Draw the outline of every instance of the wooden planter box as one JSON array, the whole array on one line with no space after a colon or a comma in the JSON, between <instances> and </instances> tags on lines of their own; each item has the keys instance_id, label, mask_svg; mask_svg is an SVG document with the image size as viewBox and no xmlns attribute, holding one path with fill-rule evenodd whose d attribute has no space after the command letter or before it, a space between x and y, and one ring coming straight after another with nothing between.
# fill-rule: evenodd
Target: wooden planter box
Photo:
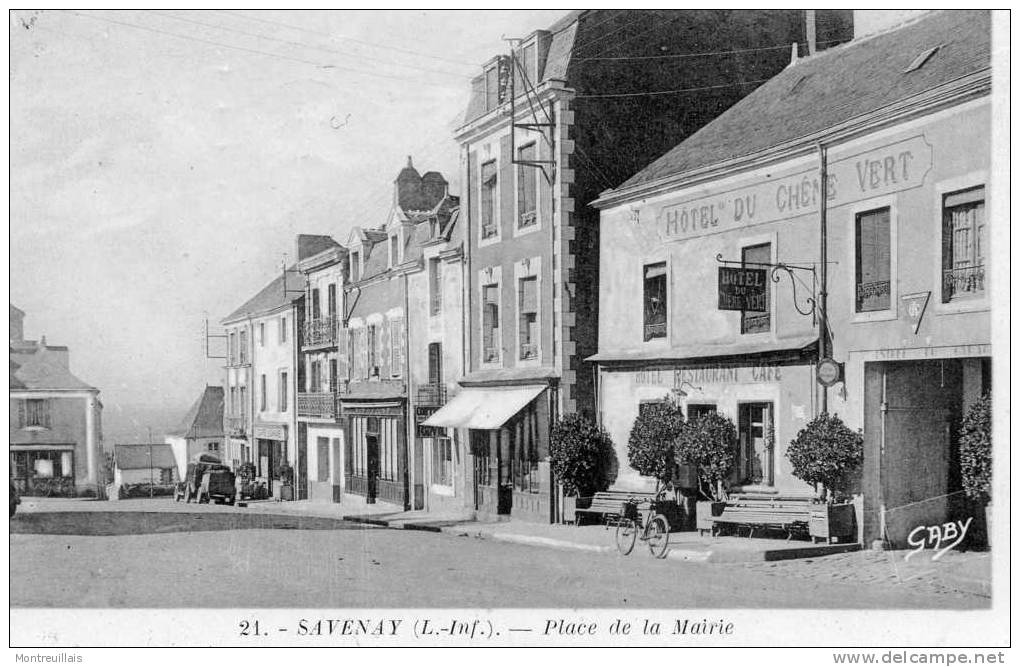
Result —
<instances>
[{"instance_id":1,"label":"wooden planter box","mask_svg":"<svg viewBox=\"0 0 1020 667\"><path fill-rule=\"evenodd\" d=\"M809 533L813 541L824 541L825 543L851 541L856 538L856 530L854 506L848 502L843 504L818 504L810 509L809 528Z\"/></svg>"},{"instance_id":2,"label":"wooden planter box","mask_svg":"<svg viewBox=\"0 0 1020 667\"><path fill-rule=\"evenodd\" d=\"M696 527L699 532L709 531L711 533L714 528L714 518L721 515L725 507L725 502L707 501L698 501L696 504Z\"/></svg>"}]
</instances>

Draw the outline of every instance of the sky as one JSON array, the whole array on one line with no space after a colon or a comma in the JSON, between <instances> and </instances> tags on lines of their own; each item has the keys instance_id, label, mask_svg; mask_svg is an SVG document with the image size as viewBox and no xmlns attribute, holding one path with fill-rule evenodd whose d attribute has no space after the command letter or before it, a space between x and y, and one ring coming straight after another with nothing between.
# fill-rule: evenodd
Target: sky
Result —
<instances>
[{"instance_id":1,"label":"sky","mask_svg":"<svg viewBox=\"0 0 1020 667\"><path fill-rule=\"evenodd\" d=\"M11 11L10 118L10 301L26 312L26 337L70 346L72 372L100 389L106 424L163 408L183 413L205 385L222 383L221 361L205 359L204 318L212 326L279 274L281 262L293 260L297 233L330 234L342 242L352 225L375 226L384 222L392 195L392 180L411 154L419 171L441 170L459 195L458 154L452 135L467 98L470 79L488 58L507 49L502 37L523 35L555 22L565 11L104 11Z\"/></svg>"}]
</instances>

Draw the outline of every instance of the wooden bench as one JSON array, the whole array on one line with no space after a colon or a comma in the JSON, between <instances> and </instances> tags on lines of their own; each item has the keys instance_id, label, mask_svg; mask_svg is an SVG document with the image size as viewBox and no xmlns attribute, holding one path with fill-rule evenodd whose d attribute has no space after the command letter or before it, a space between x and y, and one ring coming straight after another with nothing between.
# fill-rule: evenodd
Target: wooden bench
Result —
<instances>
[{"instance_id":1,"label":"wooden bench","mask_svg":"<svg viewBox=\"0 0 1020 667\"><path fill-rule=\"evenodd\" d=\"M582 516L595 516L608 527L611 520L616 519L623 515L623 508L625 503L632 498L642 501L654 500L655 493L628 491L612 491L598 492L592 497L591 505L586 508L578 508L575 513L579 525Z\"/></svg>"},{"instance_id":2,"label":"wooden bench","mask_svg":"<svg viewBox=\"0 0 1020 667\"><path fill-rule=\"evenodd\" d=\"M768 529L786 531L788 540L795 534L807 534L810 520L812 504L811 498L791 496L777 496L765 494L744 494L735 496L728 501L721 515L713 519L714 525L721 531L724 526L731 526L737 529L744 527L749 529L748 537L753 537L755 530Z\"/></svg>"}]
</instances>

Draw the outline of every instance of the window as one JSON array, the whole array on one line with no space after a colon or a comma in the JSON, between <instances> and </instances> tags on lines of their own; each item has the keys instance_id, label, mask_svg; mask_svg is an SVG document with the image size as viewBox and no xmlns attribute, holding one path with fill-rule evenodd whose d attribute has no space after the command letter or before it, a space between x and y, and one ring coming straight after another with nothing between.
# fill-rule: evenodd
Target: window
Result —
<instances>
[{"instance_id":1,"label":"window","mask_svg":"<svg viewBox=\"0 0 1020 667\"><path fill-rule=\"evenodd\" d=\"M985 219L985 191L984 186L948 194L943 197L942 232L943 259L942 302L947 302L983 296L985 292L985 250L987 239Z\"/></svg>"},{"instance_id":2,"label":"window","mask_svg":"<svg viewBox=\"0 0 1020 667\"><path fill-rule=\"evenodd\" d=\"M713 414L717 412L717 406L714 404L692 404L688 403L687 408L688 413L687 416L688 421L710 414Z\"/></svg>"},{"instance_id":3,"label":"window","mask_svg":"<svg viewBox=\"0 0 1020 667\"><path fill-rule=\"evenodd\" d=\"M220 444L217 442L208 442L207 445L207 451L212 452L219 452L220 448Z\"/></svg>"},{"instance_id":4,"label":"window","mask_svg":"<svg viewBox=\"0 0 1020 667\"><path fill-rule=\"evenodd\" d=\"M248 407L249 407L247 395L248 394L247 387L243 386L239 389L240 393L240 411L239 413L243 420L248 414Z\"/></svg>"},{"instance_id":5,"label":"window","mask_svg":"<svg viewBox=\"0 0 1020 667\"><path fill-rule=\"evenodd\" d=\"M536 47L534 41L522 50L518 48L515 53L516 63L514 68L515 84L515 92L517 96L524 94L527 86L534 86L537 82L537 73L535 70L535 55Z\"/></svg>"},{"instance_id":6,"label":"window","mask_svg":"<svg viewBox=\"0 0 1020 667\"><path fill-rule=\"evenodd\" d=\"M265 323L261 322L258 329L259 335L259 343L260 347L264 347L265 343Z\"/></svg>"},{"instance_id":7,"label":"window","mask_svg":"<svg viewBox=\"0 0 1020 667\"><path fill-rule=\"evenodd\" d=\"M231 331L229 334L228 343L228 365L233 366L237 364L237 349L235 332Z\"/></svg>"},{"instance_id":8,"label":"window","mask_svg":"<svg viewBox=\"0 0 1020 667\"><path fill-rule=\"evenodd\" d=\"M260 374L260 411L265 412L267 409L268 398L267 393L267 380L265 374Z\"/></svg>"},{"instance_id":9,"label":"window","mask_svg":"<svg viewBox=\"0 0 1020 667\"><path fill-rule=\"evenodd\" d=\"M638 411L639 416L644 417L649 415L655 407L667 402L666 398L657 400L644 400L639 402Z\"/></svg>"},{"instance_id":10,"label":"window","mask_svg":"<svg viewBox=\"0 0 1020 667\"><path fill-rule=\"evenodd\" d=\"M428 347L428 383L431 385L437 385L442 383L442 355L440 343L430 343Z\"/></svg>"},{"instance_id":11,"label":"window","mask_svg":"<svg viewBox=\"0 0 1020 667\"><path fill-rule=\"evenodd\" d=\"M230 396L229 400L230 410L230 415L235 416L239 415L238 403L237 394L237 387L231 385L230 390Z\"/></svg>"},{"instance_id":12,"label":"window","mask_svg":"<svg viewBox=\"0 0 1020 667\"><path fill-rule=\"evenodd\" d=\"M318 482L329 482L329 438L325 437L317 437L316 441L317 457L316 466L317 474L316 478Z\"/></svg>"},{"instance_id":13,"label":"window","mask_svg":"<svg viewBox=\"0 0 1020 667\"><path fill-rule=\"evenodd\" d=\"M532 360L538 358L538 344L539 340L538 319L538 308L537 277L530 277L519 280L519 360Z\"/></svg>"},{"instance_id":14,"label":"window","mask_svg":"<svg viewBox=\"0 0 1020 667\"><path fill-rule=\"evenodd\" d=\"M491 454L490 437L490 431L477 430L469 429L471 451L474 458L474 464L473 471L476 484L484 486L491 486L492 482L492 470L491 466L493 462Z\"/></svg>"},{"instance_id":15,"label":"window","mask_svg":"<svg viewBox=\"0 0 1020 667\"><path fill-rule=\"evenodd\" d=\"M399 235L395 234L390 237L390 261L392 267L399 263Z\"/></svg>"},{"instance_id":16,"label":"window","mask_svg":"<svg viewBox=\"0 0 1020 667\"><path fill-rule=\"evenodd\" d=\"M442 302L441 267L440 258L430 258L428 262L428 274L430 301L430 314L434 316L441 312Z\"/></svg>"},{"instance_id":17,"label":"window","mask_svg":"<svg viewBox=\"0 0 1020 667\"><path fill-rule=\"evenodd\" d=\"M242 329L239 333L239 352L240 364L245 365L247 362L248 355L247 342L247 329Z\"/></svg>"},{"instance_id":18,"label":"window","mask_svg":"<svg viewBox=\"0 0 1020 667\"><path fill-rule=\"evenodd\" d=\"M360 278L360 252L354 252L350 254L350 278L351 282L357 282Z\"/></svg>"},{"instance_id":19,"label":"window","mask_svg":"<svg viewBox=\"0 0 1020 667\"><path fill-rule=\"evenodd\" d=\"M432 468L432 483L437 485L448 486L453 486L453 469L452 446L451 439L447 437L439 437L434 439L432 449L433 453Z\"/></svg>"},{"instance_id":20,"label":"window","mask_svg":"<svg viewBox=\"0 0 1020 667\"><path fill-rule=\"evenodd\" d=\"M499 302L499 285L494 285L483 285L482 314L483 356L482 361L486 363L494 363L500 360Z\"/></svg>"},{"instance_id":21,"label":"window","mask_svg":"<svg viewBox=\"0 0 1020 667\"><path fill-rule=\"evenodd\" d=\"M336 392L338 388L338 367L336 358L329 359L329 392Z\"/></svg>"},{"instance_id":22,"label":"window","mask_svg":"<svg viewBox=\"0 0 1020 667\"><path fill-rule=\"evenodd\" d=\"M862 312L888 310L890 306L890 208L858 214L856 220L856 312Z\"/></svg>"},{"instance_id":23,"label":"window","mask_svg":"<svg viewBox=\"0 0 1020 667\"><path fill-rule=\"evenodd\" d=\"M311 306L311 316L313 320L321 318L320 301L320 293L318 288L313 288L311 292L312 301Z\"/></svg>"},{"instance_id":24,"label":"window","mask_svg":"<svg viewBox=\"0 0 1020 667\"><path fill-rule=\"evenodd\" d=\"M369 325L367 328L367 369L369 377L375 376L377 377L379 373L378 369L377 346L377 329L376 325Z\"/></svg>"},{"instance_id":25,"label":"window","mask_svg":"<svg viewBox=\"0 0 1020 667\"><path fill-rule=\"evenodd\" d=\"M771 330L770 309L770 290L768 284L766 284L764 299L760 306L760 310L741 312L741 334L766 333ZM745 266L767 265L771 263L771 243L766 243L747 247L742 250L742 261Z\"/></svg>"},{"instance_id":26,"label":"window","mask_svg":"<svg viewBox=\"0 0 1020 667\"><path fill-rule=\"evenodd\" d=\"M320 364L319 360L312 360L310 364L310 382L309 391L314 393L315 392L321 392L321 383Z\"/></svg>"},{"instance_id":27,"label":"window","mask_svg":"<svg viewBox=\"0 0 1020 667\"><path fill-rule=\"evenodd\" d=\"M328 317L331 319L335 319L337 312L337 295L336 284L332 283L328 285L327 292L327 305Z\"/></svg>"},{"instance_id":28,"label":"window","mask_svg":"<svg viewBox=\"0 0 1020 667\"><path fill-rule=\"evenodd\" d=\"M288 410L288 373L285 371L281 371L279 379L279 412L285 412Z\"/></svg>"},{"instance_id":29,"label":"window","mask_svg":"<svg viewBox=\"0 0 1020 667\"><path fill-rule=\"evenodd\" d=\"M279 321L279 342L282 344L287 342L287 316L282 316Z\"/></svg>"},{"instance_id":30,"label":"window","mask_svg":"<svg viewBox=\"0 0 1020 667\"><path fill-rule=\"evenodd\" d=\"M665 338L667 327L667 278L665 262L653 264L644 266L644 340L648 341L654 338Z\"/></svg>"},{"instance_id":31,"label":"window","mask_svg":"<svg viewBox=\"0 0 1020 667\"><path fill-rule=\"evenodd\" d=\"M481 239L489 239L498 236L497 217L497 198L496 194L497 180L496 161L492 160L483 164L481 168L481 209L480 213L481 219Z\"/></svg>"},{"instance_id":32,"label":"window","mask_svg":"<svg viewBox=\"0 0 1020 667\"><path fill-rule=\"evenodd\" d=\"M522 229L535 225L537 221L537 180L539 176L539 170L534 165L524 164L518 164L517 170L518 184L518 227ZM536 144L533 143L522 147L518 150L518 162L533 162L537 159L536 150Z\"/></svg>"},{"instance_id":33,"label":"window","mask_svg":"<svg viewBox=\"0 0 1020 667\"><path fill-rule=\"evenodd\" d=\"M49 402L45 399L25 399L23 403L24 414L22 420L22 427L27 427L50 428L50 419Z\"/></svg>"}]
</instances>

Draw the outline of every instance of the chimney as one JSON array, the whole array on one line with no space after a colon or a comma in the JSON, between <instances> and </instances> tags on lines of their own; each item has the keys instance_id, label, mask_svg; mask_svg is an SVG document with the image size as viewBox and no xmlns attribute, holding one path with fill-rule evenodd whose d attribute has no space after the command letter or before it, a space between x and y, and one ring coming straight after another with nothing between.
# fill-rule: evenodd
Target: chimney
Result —
<instances>
[{"instance_id":1,"label":"chimney","mask_svg":"<svg viewBox=\"0 0 1020 667\"><path fill-rule=\"evenodd\" d=\"M431 209L438 205L448 193L448 183L441 173L434 171L429 171L422 178L422 195L423 203L427 209Z\"/></svg>"},{"instance_id":2,"label":"chimney","mask_svg":"<svg viewBox=\"0 0 1020 667\"><path fill-rule=\"evenodd\" d=\"M808 54L813 56L816 52L817 46L817 34L816 23L817 19L815 10L805 10L806 34L806 38L808 49Z\"/></svg>"}]
</instances>

